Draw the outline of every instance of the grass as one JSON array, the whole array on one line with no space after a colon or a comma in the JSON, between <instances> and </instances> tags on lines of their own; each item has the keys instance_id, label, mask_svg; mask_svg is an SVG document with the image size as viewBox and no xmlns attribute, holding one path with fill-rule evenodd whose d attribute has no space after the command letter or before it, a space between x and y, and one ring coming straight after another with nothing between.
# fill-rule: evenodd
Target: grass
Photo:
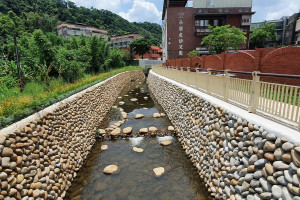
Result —
<instances>
[{"instance_id":1,"label":"grass","mask_svg":"<svg viewBox=\"0 0 300 200\"><path fill-rule=\"evenodd\" d=\"M23 93L20 92L18 87L14 88L1 92L0 97L0 128L3 128L44 108L48 106L72 95L83 90L104 80L114 75L126 71L139 70L143 69L141 67L131 66L113 70L103 73L96 75L86 75L81 79L74 83L67 83L60 79L52 79L50 82L50 86L46 88L45 84L37 82L28 82L25 87Z\"/></svg>"}]
</instances>

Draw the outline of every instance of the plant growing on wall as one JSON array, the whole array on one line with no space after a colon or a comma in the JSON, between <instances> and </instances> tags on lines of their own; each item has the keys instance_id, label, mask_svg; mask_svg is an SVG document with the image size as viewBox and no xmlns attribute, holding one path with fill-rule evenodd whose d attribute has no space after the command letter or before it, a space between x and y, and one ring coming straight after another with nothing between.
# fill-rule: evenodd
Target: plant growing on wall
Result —
<instances>
[{"instance_id":1,"label":"plant growing on wall","mask_svg":"<svg viewBox=\"0 0 300 200\"><path fill-rule=\"evenodd\" d=\"M246 39L245 33L238 28L234 27L235 26L231 27L229 25L221 26L214 27L209 25L208 27L211 32L208 36L204 37L201 44L205 46L209 51L212 54L218 54L224 52L225 52L230 48L234 49L235 50L239 49L241 45L246 43Z\"/></svg>"},{"instance_id":2,"label":"plant growing on wall","mask_svg":"<svg viewBox=\"0 0 300 200\"><path fill-rule=\"evenodd\" d=\"M189 57L198 57L200 55L200 51L198 50L194 50L190 51L187 55Z\"/></svg>"},{"instance_id":3,"label":"plant growing on wall","mask_svg":"<svg viewBox=\"0 0 300 200\"><path fill-rule=\"evenodd\" d=\"M275 24L273 23L271 24L267 24L262 27L259 29L253 29L251 34L250 37L250 44L251 48L256 48L254 47L262 48L264 47L264 43L266 39L269 40L276 41L277 39L275 27Z\"/></svg>"}]
</instances>

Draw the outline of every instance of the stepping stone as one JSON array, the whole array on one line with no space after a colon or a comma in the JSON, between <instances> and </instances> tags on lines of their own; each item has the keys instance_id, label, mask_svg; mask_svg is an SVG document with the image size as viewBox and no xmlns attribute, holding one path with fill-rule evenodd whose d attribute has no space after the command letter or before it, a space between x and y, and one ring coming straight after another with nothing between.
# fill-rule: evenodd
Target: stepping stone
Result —
<instances>
[{"instance_id":1,"label":"stepping stone","mask_svg":"<svg viewBox=\"0 0 300 200\"><path fill-rule=\"evenodd\" d=\"M106 133L106 131L104 129L100 129L98 130L101 135L107 134Z\"/></svg>"},{"instance_id":2,"label":"stepping stone","mask_svg":"<svg viewBox=\"0 0 300 200\"><path fill-rule=\"evenodd\" d=\"M156 177L160 177L165 173L165 169L162 167L157 167L159 168L154 168L153 170L154 174Z\"/></svg>"},{"instance_id":3,"label":"stepping stone","mask_svg":"<svg viewBox=\"0 0 300 200\"><path fill-rule=\"evenodd\" d=\"M161 118L162 117L165 117L167 115L164 113L160 113Z\"/></svg>"},{"instance_id":4,"label":"stepping stone","mask_svg":"<svg viewBox=\"0 0 300 200\"><path fill-rule=\"evenodd\" d=\"M173 126L168 126L168 131L174 131L175 130Z\"/></svg>"},{"instance_id":5,"label":"stepping stone","mask_svg":"<svg viewBox=\"0 0 300 200\"><path fill-rule=\"evenodd\" d=\"M146 96L143 98L146 100L148 100L148 97Z\"/></svg>"},{"instance_id":6,"label":"stepping stone","mask_svg":"<svg viewBox=\"0 0 300 200\"><path fill-rule=\"evenodd\" d=\"M117 166L115 165L110 165L106 167L105 167L103 171L105 174L116 174L118 171L119 170Z\"/></svg>"},{"instance_id":7,"label":"stepping stone","mask_svg":"<svg viewBox=\"0 0 300 200\"><path fill-rule=\"evenodd\" d=\"M126 134L130 134L132 131L132 127L127 127L123 129L123 133Z\"/></svg>"},{"instance_id":8,"label":"stepping stone","mask_svg":"<svg viewBox=\"0 0 300 200\"><path fill-rule=\"evenodd\" d=\"M122 123L118 122L117 122L113 125L117 127L118 127L122 125Z\"/></svg>"},{"instance_id":9,"label":"stepping stone","mask_svg":"<svg viewBox=\"0 0 300 200\"><path fill-rule=\"evenodd\" d=\"M110 135L115 136L119 135L121 133L121 129L119 128L117 128L113 130L110 134Z\"/></svg>"},{"instance_id":10,"label":"stepping stone","mask_svg":"<svg viewBox=\"0 0 300 200\"><path fill-rule=\"evenodd\" d=\"M167 146L173 143L172 142L171 140L166 140L159 143L163 146Z\"/></svg>"},{"instance_id":11,"label":"stepping stone","mask_svg":"<svg viewBox=\"0 0 300 200\"><path fill-rule=\"evenodd\" d=\"M101 148L102 151L104 151L108 149L108 145L102 145Z\"/></svg>"},{"instance_id":12,"label":"stepping stone","mask_svg":"<svg viewBox=\"0 0 300 200\"><path fill-rule=\"evenodd\" d=\"M119 99L123 98L119 96L118 99Z\"/></svg>"},{"instance_id":13,"label":"stepping stone","mask_svg":"<svg viewBox=\"0 0 300 200\"><path fill-rule=\"evenodd\" d=\"M133 151L137 152L138 153L142 153L144 150L141 148L133 147Z\"/></svg>"},{"instance_id":14,"label":"stepping stone","mask_svg":"<svg viewBox=\"0 0 300 200\"><path fill-rule=\"evenodd\" d=\"M158 113L154 113L153 116L155 118L159 118L161 115Z\"/></svg>"},{"instance_id":15,"label":"stepping stone","mask_svg":"<svg viewBox=\"0 0 300 200\"><path fill-rule=\"evenodd\" d=\"M149 127L149 132L156 132L158 129L155 127Z\"/></svg>"},{"instance_id":16,"label":"stepping stone","mask_svg":"<svg viewBox=\"0 0 300 200\"><path fill-rule=\"evenodd\" d=\"M143 134L148 133L148 128L142 128L138 131Z\"/></svg>"},{"instance_id":17,"label":"stepping stone","mask_svg":"<svg viewBox=\"0 0 300 200\"><path fill-rule=\"evenodd\" d=\"M122 118L126 119L127 117L127 113L126 112L122 112L122 114L121 112Z\"/></svg>"},{"instance_id":18,"label":"stepping stone","mask_svg":"<svg viewBox=\"0 0 300 200\"><path fill-rule=\"evenodd\" d=\"M126 103L122 101L121 102L120 100L119 105L124 105Z\"/></svg>"},{"instance_id":19,"label":"stepping stone","mask_svg":"<svg viewBox=\"0 0 300 200\"><path fill-rule=\"evenodd\" d=\"M144 117L144 115L142 114L137 114L135 117L135 119L140 119Z\"/></svg>"},{"instance_id":20,"label":"stepping stone","mask_svg":"<svg viewBox=\"0 0 300 200\"><path fill-rule=\"evenodd\" d=\"M139 100L136 98L131 98L133 99L129 99L133 102L135 102Z\"/></svg>"}]
</instances>

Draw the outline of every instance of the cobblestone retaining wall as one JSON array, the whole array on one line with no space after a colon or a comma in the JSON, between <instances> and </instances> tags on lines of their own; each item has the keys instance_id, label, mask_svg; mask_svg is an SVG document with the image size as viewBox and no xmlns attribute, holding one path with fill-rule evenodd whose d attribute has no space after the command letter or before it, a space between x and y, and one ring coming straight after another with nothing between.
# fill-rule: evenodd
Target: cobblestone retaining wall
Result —
<instances>
[{"instance_id":1,"label":"cobblestone retaining wall","mask_svg":"<svg viewBox=\"0 0 300 200\"><path fill-rule=\"evenodd\" d=\"M163 79L151 72L148 78L149 87L160 104L165 110L177 131L179 139L186 153L193 162L211 195L216 199L274 199L293 200L300 199L300 190L299 186L300 174L300 148L284 138L278 138L275 134L269 133L260 127L234 115L218 106L214 105L187 91L186 90Z\"/></svg>"},{"instance_id":2,"label":"cobblestone retaining wall","mask_svg":"<svg viewBox=\"0 0 300 200\"><path fill-rule=\"evenodd\" d=\"M7 132L0 135L0 176L1 184L0 199L61 199L65 196L66 192L91 149L95 141L94 137L95 131L100 122L111 107L124 86L134 78L141 82L144 78L143 71L130 71L121 73L74 96L68 100L63 101L60 105L49 111L41 118L36 118L23 126L11 132Z\"/></svg>"}]
</instances>

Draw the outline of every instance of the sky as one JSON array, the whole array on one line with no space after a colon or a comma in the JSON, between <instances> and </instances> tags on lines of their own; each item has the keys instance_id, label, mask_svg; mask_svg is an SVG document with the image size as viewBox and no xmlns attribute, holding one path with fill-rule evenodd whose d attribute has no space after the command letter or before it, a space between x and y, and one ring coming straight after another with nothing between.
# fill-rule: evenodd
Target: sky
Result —
<instances>
[{"instance_id":1,"label":"sky","mask_svg":"<svg viewBox=\"0 0 300 200\"><path fill-rule=\"evenodd\" d=\"M83 6L89 8L93 7L99 9L106 9L111 11L121 16L131 22L142 22L146 21L161 24L161 19L163 3L163 0L71 0L78 6ZM295 13L300 11L300 0L253 0L253 6L252 10L256 12L253 16L252 22L257 22L267 20L278 19L284 16L289 16Z\"/></svg>"}]
</instances>

